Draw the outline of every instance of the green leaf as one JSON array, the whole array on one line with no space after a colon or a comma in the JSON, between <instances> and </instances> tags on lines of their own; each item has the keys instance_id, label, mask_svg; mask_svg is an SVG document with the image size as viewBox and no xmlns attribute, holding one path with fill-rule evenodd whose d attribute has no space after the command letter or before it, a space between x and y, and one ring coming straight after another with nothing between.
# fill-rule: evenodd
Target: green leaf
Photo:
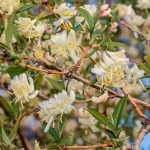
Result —
<instances>
[{"instance_id":1,"label":"green leaf","mask_svg":"<svg viewBox=\"0 0 150 150\"><path fill-rule=\"evenodd\" d=\"M114 46L108 46L108 51L115 52L115 50ZM108 35L108 42L112 42L112 41Z\"/></svg>"},{"instance_id":2,"label":"green leaf","mask_svg":"<svg viewBox=\"0 0 150 150\"><path fill-rule=\"evenodd\" d=\"M76 7L76 9L85 19L88 23L90 26L92 23L92 17L88 11L84 9L78 7L77 9Z\"/></svg>"},{"instance_id":3,"label":"green leaf","mask_svg":"<svg viewBox=\"0 0 150 150\"><path fill-rule=\"evenodd\" d=\"M114 126L114 120L112 115L110 111L110 108L109 110L109 116L112 123Z\"/></svg>"},{"instance_id":4,"label":"green leaf","mask_svg":"<svg viewBox=\"0 0 150 150\"><path fill-rule=\"evenodd\" d=\"M27 46L25 42L23 42L25 41L21 39L17 30L17 26L15 24L13 27L13 33L15 38L18 42L20 45L21 46L22 46L24 50Z\"/></svg>"},{"instance_id":5,"label":"green leaf","mask_svg":"<svg viewBox=\"0 0 150 150\"><path fill-rule=\"evenodd\" d=\"M84 141L85 141L89 144L94 145L94 143L85 135L83 135L83 137Z\"/></svg>"},{"instance_id":6,"label":"green leaf","mask_svg":"<svg viewBox=\"0 0 150 150\"><path fill-rule=\"evenodd\" d=\"M60 83L57 81L47 77L46 78L54 87L60 91L62 91L64 88L61 83Z\"/></svg>"},{"instance_id":7,"label":"green leaf","mask_svg":"<svg viewBox=\"0 0 150 150\"><path fill-rule=\"evenodd\" d=\"M12 38L13 28L12 29L13 25L14 17L15 11L13 11L13 12L9 19L6 31L6 35L5 40L6 38L6 44L8 47L9 49L10 47L10 46Z\"/></svg>"},{"instance_id":8,"label":"green leaf","mask_svg":"<svg viewBox=\"0 0 150 150\"><path fill-rule=\"evenodd\" d=\"M100 11L101 7L99 6L97 9L97 10L94 17L94 23L96 26L97 21L98 22L100 15Z\"/></svg>"},{"instance_id":9,"label":"green leaf","mask_svg":"<svg viewBox=\"0 0 150 150\"><path fill-rule=\"evenodd\" d=\"M129 48L124 44L117 42L104 42L100 44L103 46L108 46L106 45L111 46L119 46L125 48L129 50Z\"/></svg>"},{"instance_id":10,"label":"green leaf","mask_svg":"<svg viewBox=\"0 0 150 150\"><path fill-rule=\"evenodd\" d=\"M149 70L148 66L144 65L146 64L140 63L139 64L146 73L150 75L150 68Z\"/></svg>"},{"instance_id":11,"label":"green leaf","mask_svg":"<svg viewBox=\"0 0 150 150\"><path fill-rule=\"evenodd\" d=\"M146 75L140 78L141 79L146 78L150 78L150 75Z\"/></svg>"},{"instance_id":12,"label":"green leaf","mask_svg":"<svg viewBox=\"0 0 150 150\"><path fill-rule=\"evenodd\" d=\"M29 5L25 5L16 11L16 14L24 11L37 6L38 5L31 4L27 4Z\"/></svg>"},{"instance_id":13,"label":"green leaf","mask_svg":"<svg viewBox=\"0 0 150 150\"><path fill-rule=\"evenodd\" d=\"M4 27L4 23L1 17L0 18L0 38L1 36L2 35L5 28Z\"/></svg>"},{"instance_id":14,"label":"green leaf","mask_svg":"<svg viewBox=\"0 0 150 150\"><path fill-rule=\"evenodd\" d=\"M21 111L17 119L17 121L16 121L14 126L12 130L11 131L10 135L9 136L11 142L14 138L17 132L19 123L21 117L22 111Z\"/></svg>"},{"instance_id":15,"label":"green leaf","mask_svg":"<svg viewBox=\"0 0 150 150\"><path fill-rule=\"evenodd\" d=\"M14 116L18 116L19 115L19 111L20 103L18 101L16 104L15 102L14 111Z\"/></svg>"},{"instance_id":16,"label":"green leaf","mask_svg":"<svg viewBox=\"0 0 150 150\"><path fill-rule=\"evenodd\" d=\"M71 138L71 136L67 136L69 137L64 137L61 141L62 144L64 145L68 144L67 143Z\"/></svg>"},{"instance_id":17,"label":"green leaf","mask_svg":"<svg viewBox=\"0 0 150 150\"><path fill-rule=\"evenodd\" d=\"M61 117L61 114L57 116L58 122L58 128L60 135L62 132L66 122L67 117L66 113L63 117ZM60 119L62 118L62 122L61 121Z\"/></svg>"},{"instance_id":18,"label":"green leaf","mask_svg":"<svg viewBox=\"0 0 150 150\"><path fill-rule=\"evenodd\" d=\"M148 52L147 55L145 59L146 59L148 68L150 68L150 54Z\"/></svg>"},{"instance_id":19,"label":"green leaf","mask_svg":"<svg viewBox=\"0 0 150 150\"><path fill-rule=\"evenodd\" d=\"M40 21L46 19L55 19L55 16L53 14L40 18Z\"/></svg>"},{"instance_id":20,"label":"green leaf","mask_svg":"<svg viewBox=\"0 0 150 150\"><path fill-rule=\"evenodd\" d=\"M59 142L57 141L55 141L50 143L47 145L47 149L48 148L55 146L58 146L59 144Z\"/></svg>"},{"instance_id":21,"label":"green leaf","mask_svg":"<svg viewBox=\"0 0 150 150\"><path fill-rule=\"evenodd\" d=\"M83 95L77 94L75 94L75 99L80 100L85 100L87 98Z\"/></svg>"},{"instance_id":22,"label":"green leaf","mask_svg":"<svg viewBox=\"0 0 150 150\"><path fill-rule=\"evenodd\" d=\"M72 28L74 28L76 23L76 17L75 16L71 18L70 21L72 25Z\"/></svg>"},{"instance_id":23,"label":"green leaf","mask_svg":"<svg viewBox=\"0 0 150 150\"><path fill-rule=\"evenodd\" d=\"M8 101L8 100L1 96L0 95L0 99L4 106L10 113L12 116L14 112L13 110L13 107L11 105Z\"/></svg>"},{"instance_id":24,"label":"green leaf","mask_svg":"<svg viewBox=\"0 0 150 150\"><path fill-rule=\"evenodd\" d=\"M118 22L119 21L119 17L113 17L110 19L114 22Z\"/></svg>"},{"instance_id":25,"label":"green leaf","mask_svg":"<svg viewBox=\"0 0 150 150\"><path fill-rule=\"evenodd\" d=\"M0 134L2 138L2 139L7 145L11 145L11 141L10 140L6 134L3 128L3 126L1 120L0 121L0 128L1 126L0 131L1 131Z\"/></svg>"},{"instance_id":26,"label":"green leaf","mask_svg":"<svg viewBox=\"0 0 150 150\"><path fill-rule=\"evenodd\" d=\"M33 68L37 68L35 66L30 59L29 55L28 54L28 59L30 66L35 67Z\"/></svg>"},{"instance_id":27,"label":"green leaf","mask_svg":"<svg viewBox=\"0 0 150 150\"><path fill-rule=\"evenodd\" d=\"M84 58L88 58L93 55L96 51L95 48L92 52L85 56L87 57Z\"/></svg>"},{"instance_id":28,"label":"green leaf","mask_svg":"<svg viewBox=\"0 0 150 150\"><path fill-rule=\"evenodd\" d=\"M35 88L35 90L39 90L41 86L43 79L43 75L41 74L36 75L39 76L37 80L36 80L34 84Z\"/></svg>"},{"instance_id":29,"label":"green leaf","mask_svg":"<svg viewBox=\"0 0 150 150\"><path fill-rule=\"evenodd\" d=\"M116 138L114 132L110 131L112 130L107 129L105 130L107 134L110 138L115 139Z\"/></svg>"},{"instance_id":30,"label":"green leaf","mask_svg":"<svg viewBox=\"0 0 150 150\"><path fill-rule=\"evenodd\" d=\"M87 109L88 112L95 118L100 122L105 125L109 127L111 130L115 131L115 126L109 121L110 120L98 112L95 111L90 109Z\"/></svg>"},{"instance_id":31,"label":"green leaf","mask_svg":"<svg viewBox=\"0 0 150 150\"><path fill-rule=\"evenodd\" d=\"M75 33L76 32L78 31L81 30L82 27L80 24L78 25L74 28ZM81 21L82 26L84 24L85 20L82 22Z\"/></svg>"},{"instance_id":32,"label":"green leaf","mask_svg":"<svg viewBox=\"0 0 150 150\"><path fill-rule=\"evenodd\" d=\"M127 102L127 99L128 95L124 95L126 96L122 97L115 108L115 109L112 116L113 116L115 129L117 130L117 128L119 124L122 119L123 115L124 115Z\"/></svg>"},{"instance_id":33,"label":"green leaf","mask_svg":"<svg viewBox=\"0 0 150 150\"><path fill-rule=\"evenodd\" d=\"M97 82L97 78L96 78L92 80L91 80L89 84L87 85L90 86L96 83Z\"/></svg>"},{"instance_id":34,"label":"green leaf","mask_svg":"<svg viewBox=\"0 0 150 150\"><path fill-rule=\"evenodd\" d=\"M117 137L118 139L121 132L123 129L122 127L118 132L117 135Z\"/></svg>"},{"instance_id":35,"label":"green leaf","mask_svg":"<svg viewBox=\"0 0 150 150\"><path fill-rule=\"evenodd\" d=\"M56 128L53 128L51 125L48 131L48 132L55 140L59 140L58 132L54 129ZM44 129L46 127L47 123L44 122L43 125Z\"/></svg>"},{"instance_id":36,"label":"green leaf","mask_svg":"<svg viewBox=\"0 0 150 150\"><path fill-rule=\"evenodd\" d=\"M129 36L132 38L145 49L145 47L139 40L132 36Z\"/></svg>"},{"instance_id":37,"label":"green leaf","mask_svg":"<svg viewBox=\"0 0 150 150\"><path fill-rule=\"evenodd\" d=\"M7 73L11 76L14 76L19 75L27 71L28 69L29 68L24 68L20 66L16 66L18 67L9 67L6 72Z\"/></svg>"},{"instance_id":38,"label":"green leaf","mask_svg":"<svg viewBox=\"0 0 150 150\"><path fill-rule=\"evenodd\" d=\"M9 49L6 45L0 42L0 46L5 47L3 48Z\"/></svg>"},{"instance_id":39,"label":"green leaf","mask_svg":"<svg viewBox=\"0 0 150 150\"><path fill-rule=\"evenodd\" d=\"M72 146L74 143L75 136L75 132L73 131L71 131L70 134L71 137L68 143L67 144L67 145Z\"/></svg>"}]
</instances>

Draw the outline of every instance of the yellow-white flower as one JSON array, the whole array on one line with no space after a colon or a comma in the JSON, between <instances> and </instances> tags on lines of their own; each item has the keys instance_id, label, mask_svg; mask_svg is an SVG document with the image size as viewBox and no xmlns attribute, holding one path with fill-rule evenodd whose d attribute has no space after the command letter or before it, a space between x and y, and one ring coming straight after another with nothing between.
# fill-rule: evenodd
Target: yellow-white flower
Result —
<instances>
[{"instance_id":1,"label":"yellow-white flower","mask_svg":"<svg viewBox=\"0 0 150 150\"><path fill-rule=\"evenodd\" d=\"M41 23L41 22L36 25L35 24L37 20L37 19L32 20L29 18L27 18L19 17L18 21L14 21L17 25L20 36L21 35L25 36L25 37L30 39L31 38L41 37L44 31L45 31L46 25L45 23Z\"/></svg>"},{"instance_id":2,"label":"yellow-white flower","mask_svg":"<svg viewBox=\"0 0 150 150\"><path fill-rule=\"evenodd\" d=\"M99 121L95 119L95 118L91 116L87 118L78 118L78 120L81 125L79 126L83 129L87 129L89 128L94 132L99 132L100 130L95 126L98 122Z\"/></svg>"},{"instance_id":3,"label":"yellow-white flower","mask_svg":"<svg viewBox=\"0 0 150 150\"><path fill-rule=\"evenodd\" d=\"M45 52L42 48L40 44L35 44L37 45L34 45L33 49L35 53L34 53L37 59L38 59L42 61L44 60L43 56Z\"/></svg>"},{"instance_id":4,"label":"yellow-white flower","mask_svg":"<svg viewBox=\"0 0 150 150\"><path fill-rule=\"evenodd\" d=\"M69 91L72 90L76 93L79 92L77 93L82 94L83 90L83 83L78 81L74 79L73 79L69 82L68 89ZM66 83L67 85L67 82Z\"/></svg>"},{"instance_id":5,"label":"yellow-white flower","mask_svg":"<svg viewBox=\"0 0 150 150\"><path fill-rule=\"evenodd\" d=\"M64 90L63 89L62 93L58 93L57 96L55 93L54 98L50 98L49 101L42 101L44 102L39 104L41 108L40 112L39 113L39 114L43 114L44 116L44 117L41 121L43 122L44 120L48 123L44 131L45 132L47 132L52 122L53 122L53 128L55 124L54 121L54 117L59 114L61 114L60 122L61 121L62 123L62 117L63 113L68 114L74 109L76 108L71 104L75 101L75 95L73 91L71 91L69 97L66 91Z\"/></svg>"},{"instance_id":6,"label":"yellow-white flower","mask_svg":"<svg viewBox=\"0 0 150 150\"><path fill-rule=\"evenodd\" d=\"M150 0L138 0L137 3L136 7L140 9L145 9L150 8Z\"/></svg>"},{"instance_id":7,"label":"yellow-white flower","mask_svg":"<svg viewBox=\"0 0 150 150\"><path fill-rule=\"evenodd\" d=\"M20 2L20 0L0 0L0 13L2 13L6 12L7 15L11 15L13 11L15 8L19 8Z\"/></svg>"},{"instance_id":8,"label":"yellow-white flower","mask_svg":"<svg viewBox=\"0 0 150 150\"><path fill-rule=\"evenodd\" d=\"M55 13L60 15L60 19L59 20L54 22L54 25L57 26L58 26L64 23L64 20L70 19L72 17L76 15L77 11L76 12L75 7L68 8L70 7L70 5L66 5L66 3L62 3L58 8L53 10Z\"/></svg>"},{"instance_id":9,"label":"yellow-white flower","mask_svg":"<svg viewBox=\"0 0 150 150\"><path fill-rule=\"evenodd\" d=\"M6 45L6 40L5 31L4 31L0 38L0 42ZM11 43L15 43L16 41L15 37L14 39L14 34L12 37Z\"/></svg>"},{"instance_id":10,"label":"yellow-white flower","mask_svg":"<svg viewBox=\"0 0 150 150\"><path fill-rule=\"evenodd\" d=\"M28 98L32 98L36 97L37 93L38 95L38 90L34 91L34 85L33 80L30 76L27 81L27 76L23 73L22 75L21 73L19 77L17 76L16 75L14 80L13 78L10 82L11 87L16 97L13 101L16 100L16 102L20 100L21 102L21 104L23 107L22 103L24 99L27 101L28 101ZM30 85L28 82L29 79Z\"/></svg>"},{"instance_id":11,"label":"yellow-white flower","mask_svg":"<svg viewBox=\"0 0 150 150\"><path fill-rule=\"evenodd\" d=\"M41 150L39 146L39 142L35 141L35 143L34 150Z\"/></svg>"},{"instance_id":12,"label":"yellow-white flower","mask_svg":"<svg viewBox=\"0 0 150 150\"><path fill-rule=\"evenodd\" d=\"M68 58L69 55L73 60L75 64L76 62L77 64L78 59L79 59L76 54L76 52L77 52L79 48L80 50L79 46L81 42L82 38L82 34L81 34L79 39L76 41L75 31L71 29L69 34L67 38L67 33L65 29L61 34L57 33L57 34L51 36L51 42L50 46L53 54L55 54L55 57L63 56L64 58Z\"/></svg>"},{"instance_id":13,"label":"yellow-white flower","mask_svg":"<svg viewBox=\"0 0 150 150\"><path fill-rule=\"evenodd\" d=\"M129 63L129 59L124 55L124 50L117 52L107 52L109 51L103 52L103 61L100 61L100 65L98 64L95 65L91 70L92 73L96 74L96 75L98 82L100 82L102 86L104 85L114 87L121 87L125 86L124 79L123 81L124 75L123 68ZM107 55L108 54L110 55Z\"/></svg>"},{"instance_id":14,"label":"yellow-white flower","mask_svg":"<svg viewBox=\"0 0 150 150\"><path fill-rule=\"evenodd\" d=\"M144 76L144 72L145 74L144 70L139 70L136 64L134 64L134 65L130 70L128 66L127 65L124 69L126 73L127 80L130 82L133 82L133 84L136 84L139 79Z\"/></svg>"}]
</instances>

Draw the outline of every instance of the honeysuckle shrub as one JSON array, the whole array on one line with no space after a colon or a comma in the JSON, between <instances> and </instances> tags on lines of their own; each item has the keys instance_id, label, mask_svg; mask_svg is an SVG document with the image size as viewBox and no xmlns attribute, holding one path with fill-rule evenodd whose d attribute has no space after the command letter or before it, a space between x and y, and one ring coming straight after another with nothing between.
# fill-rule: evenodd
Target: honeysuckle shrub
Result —
<instances>
[{"instance_id":1,"label":"honeysuckle shrub","mask_svg":"<svg viewBox=\"0 0 150 150\"><path fill-rule=\"evenodd\" d=\"M109 143L100 147L103 149L110 147L109 149L125 148L126 144L130 144L135 140L140 129L140 118L138 114L127 100L128 95L122 92L122 88L126 89L131 96L148 103L149 82L150 74L150 49L147 44L144 44L144 38L137 31L141 31L145 37L150 38L150 0L129 1L119 0L116 3L112 2L110 6L106 1L97 1L96 3L90 4L86 1L36 0L0 0L0 89L0 149L32 149L33 146L35 150L46 149L55 146L61 150L67 146L77 146L94 145ZM149 111L139 104L139 108L145 115ZM121 25L123 20L125 26ZM123 96L116 96L118 94Z\"/></svg>"}]
</instances>

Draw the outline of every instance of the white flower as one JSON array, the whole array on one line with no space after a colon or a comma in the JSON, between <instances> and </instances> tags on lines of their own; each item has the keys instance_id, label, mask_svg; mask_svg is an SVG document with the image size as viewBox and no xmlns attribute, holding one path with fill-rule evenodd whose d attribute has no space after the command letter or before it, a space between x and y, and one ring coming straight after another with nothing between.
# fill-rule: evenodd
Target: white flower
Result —
<instances>
[{"instance_id":1,"label":"white flower","mask_svg":"<svg viewBox=\"0 0 150 150\"><path fill-rule=\"evenodd\" d=\"M44 120L48 123L44 131L45 132L47 132L52 122L53 122L53 129L55 124L54 121L54 117L59 114L61 114L60 122L61 121L62 123L62 116L64 112L64 114L68 114L74 109L75 111L75 107L71 105L75 100L75 95L73 91L71 91L69 97L66 91L64 90L63 89L62 93L58 93L57 96L55 93L54 98L50 98L48 101L43 101L43 103L39 103L39 104L41 108L39 112L39 114L43 114L44 116L44 117L41 121L43 122Z\"/></svg>"},{"instance_id":2,"label":"white flower","mask_svg":"<svg viewBox=\"0 0 150 150\"><path fill-rule=\"evenodd\" d=\"M83 90L83 83L78 81L74 79L73 79L69 82L68 89L69 91L72 90L76 93L79 92L77 93L82 94ZM67 85L67 82L66 83Z\"/></svg>"},{"instance_id":3,"label":"white flower","mask_svg":"<svg viewBox=\"0 0 150 150\"><path fill-rule=\"evenodd\" d=\"M54 35L51 36L51 40L52 42L50 46L51 46L52 53L55 54L56 57L63 56L64 58L68 58L69 54L72 59L73 59L74 63L78 63L77 62L79 58L76 55L76 51L78 51L80 43L81 43L82 35L83 34L81 34L79 39L76 41L75 31L71 29L69 34L67 38L67 33L65 29L61 34L57 33L58 34Z\"/></svg>"},{"instance_id":4,"label":"white flower","mask_svg":"<svg viewBox=\"0 0 150 150\"><path fill-rule=\"evenodd\" d=\"M18 23L17 27L18 27L19 34L25 36L25 37L30 39L31 38L41 37L44 31L45 31L46 25L45 23L40 23L36 26L35 24L37 20L37 19L32 20L29 18L27 18L19 17L18 21L14 21L17 25Z\"/></svg>"},{"instance_id":5,"label":"white flower","mask_svg":"<svg viewBox=\"0 0 150 150\"><path fill-rule=\"evenodd\" d=\"M0 38L0 42L6 45L6 38L5 31L4 31ZM14 36L13 34L11 41L11 43L15 43L16 41L15 37Z\"/></svg>"},{"instance_id":6,"label":"white flower","mask_svg":"<svg viewBox=\"0 0 150 150\"><path fill-rule=\"evenodd\" d=\"M78 120L81 125L79 126L83 129L85 129L92 128L90 129L94 132L99 132L100 130L94 125L98 123L98 119L97 121L94 117L91 116L87 118L78 118Z\"/></svg>"},{"instance_id":7,"label":"white flower","mask_svg":"<svg viewBox=\"0 0 150 150\"><path fill-rule=\"evenodd\" d=\"M58 8L53 10L55 13L60 15L60 19L59 20L54 22L54 25L57 26L58 26L64 23L64 20L70 19L72 17L76 15L77 11L76 12L75 7L68 8L70 7L70 5L66 5L66 3L62 3Z\"/></svg>"},{"instance_id":8,"label":"white flower","mask_svg":"<svg viewBox=\"0 0 150 150\"><path fill-rule=\"evenodd\" d=\"M75 109L74 105L73 107L72 104L75 100L75 95L73 91L71 89L69 97L67 93L64 89L62 92L63 93L59 93L56 95L55 93L54 98L50 98L49 101L52 106L55 110L55 113L58 114L64 114L62 113L68 114L74 109Z\"/></svg>"},{"instance_id":9,"label":"white flower","mask_svg":"<svg viewBox=\"0 0 150 150\"><path fill-rule=\"evenodd\" d=\"M2 13L5 12L6 12L7 15L11 15L13 11L15 8L19 8L20 2L20 0L0 0L0 13L4 14Z\"/></svg>"},{"instance_id":10,"label":"white flower","mask_svg":"<svg viewBox=\"0 0 150 150\"><path fill-rule=\"evenodd\" d=\"M150 0L138 0L137 3L136 7L140 9L145 9L150 8Z\"/></svg>"},{"instance_id":11,"label":"white flower","mask_svg":"<svg viewBox=\"0 0 150 150\"><path fill-rule=\"evenodd\" d=\"M48 131L51 124L53 121L53 128L55 124L54 122L54 118L56 115L55 111L53 107L50 103L49 101L42 101L44 102L40 103L39 104L41 108L39 112L38 113L43 115L44 117L41 121L43 124L43 121L46 121L47 123L46 127L44 131L45 132L47 132Z\"/></svg>"},{"instance_id":12,"label":"white flower","mask_svg":"<svg viewBox=\"0 0 150 150\"><path fill-rule=\"evenodd\" d=\"M125 66L129 63L129 59L127 57L126 59L125 50L121 50L117 52L111 52L107 51L107 55L108 53L109 55L115 62L115 63L124 67Z\"/></svg>"},{"instance_id":13,"label":"white flower","mask_svg":"<svg viewBox=\"0 0 150 150\"><path fill-rule=\"evenodd\" d=\"M100 65L98 64L95 65L91 70L92 73L96 74L97 79L101 84L101 86L106 85L106 86L117 87L121 87L125 86L123 78L124 78L124 74L123 69L129 62L129 60L124 54L124 50L117 52L108 52L109 51L103 52L103 61L100 61ZM108 57L107 53L110 55Z\"/></svg>"},{"instance_id":14,"label":"white flower","mask_svg":"<svg viewBox=\"0 0 150 150\"><path fill-rule=\"evenodd\" d=\"M123 4L119 4L117 5L117 9L119 12L119 16L123 17L128 16L133 17L131 16L135 16L135 13L133 7L132 9L132 5L128 5L128 6Z\"/></svg>"},{"instance_id":15,"label":"white flower","mask_svg":"<svg viewBox=\"0 0 150 150\"><path fill-rule=\"evenodd\" d=\"M139 78L143 77L145 72L143 71L145 70L139 70L136 64L134 64L134 65L130 70L128 66L124 67L126 68L124 69L127 74L126 73L127 79L129 82L133 82L133 84L136 84L139 79Z\"/></svg>"},{"instance_id":16,"label":"white flower","mask_svg":"<svg viewBox=\"0 0 150 150\"><path fill-rule=\"evenodd\" d=\"M24 98L27 102L28 100L28 98L32 98L36 97L37 93L38 95L38 90L34 91L34 85L33 80L30 76L27 81L27 76L23 73L22 75L21 73L19 77L17 76L16 75L14 80L13 78L10 82L11 87L16 97L13 101L16 100L16 102L20 100L21 100L21 104L23 107L22 102ZM28 82L29 79L30 85Z\"/></svg>"}]
</instances>

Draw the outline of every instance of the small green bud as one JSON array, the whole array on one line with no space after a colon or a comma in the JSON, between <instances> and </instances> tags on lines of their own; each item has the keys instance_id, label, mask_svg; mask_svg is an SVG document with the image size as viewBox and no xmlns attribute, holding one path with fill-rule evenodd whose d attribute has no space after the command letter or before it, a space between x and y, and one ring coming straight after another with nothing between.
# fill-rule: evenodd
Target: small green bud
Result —
<instances>
[{"instance_id":1,"label":"small green bud","mask_svg":"<svg viewBox=\"0 0 150 150\"><path fill-rule=\"evenodd\" d=\"M5 64L1 64L2 69L3 68L7 67L7 65Z\"/></svg>"},{"instance_id":2,"label":"small green bud","mask_svg":"<svg viewBox=\"0 0 150 150\"><path fill-rule=\"evenodd\" d=\"M25 55L24 53L21 53L19 56L20 61L22 61Z\"/></svg>"},{"instance_id":3,"label":"small green bud","mask_svg":"<svg viewBox=\"0 0 150 150\"><path fill-rule=\"evenodd\" d=\"M43 38L42 36L43 40L47 40L51 38L51 35L49 34L43 34Z\"/></svg>"},{"instance_id":4,"label":"small green bud","mask_svg":"<svg viewBox=\"0 0 150 150\"><path fill-rule=\"evenodd\" d=\"M10 55L13 59L15 57L15 53L13 52L11 52Z\"/></svg>"},{"instance_id":5,"label":"small green bud","mask_svg":"<svg viewBox=\"0 0 150 150\"><path fill-rule=\"evenodd\" d=\"M13 64L16 65L21 62L19 60L15 60Z\"/></svg>"}]
</instances>

